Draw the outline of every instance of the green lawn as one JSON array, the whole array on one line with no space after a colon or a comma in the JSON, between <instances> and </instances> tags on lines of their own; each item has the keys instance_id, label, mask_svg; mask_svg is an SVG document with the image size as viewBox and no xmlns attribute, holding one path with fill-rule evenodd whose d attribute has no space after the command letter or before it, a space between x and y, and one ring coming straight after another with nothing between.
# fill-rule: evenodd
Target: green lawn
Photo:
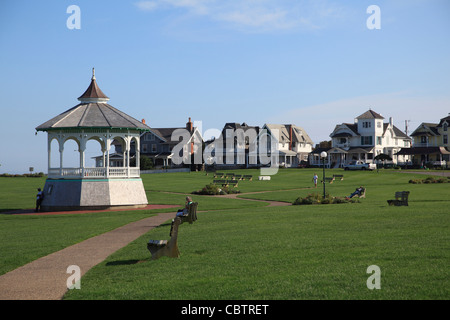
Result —
<instances>
[{"instance_id":1,"label":"green lawn","mask_svg":"<svg viewBox=\"0 0 450 320\"><path fill-rule=\"evenodd\" d=\"M376 172L344 172L340 170L327 170L327 174L344 174L344 180L325 185L327 192L334 196L347 196L359 185L367 186L367 196L358 203L350 204L268 207L262 202L194 195L194 200L199 202L198 220L193 225L185 224L180 226L178 241L181 257L177 259L164 257L152 262L145 245L149 239L168 239L170 224L165 224L152 230L129 245L111 255L102 263L93 268L82 278L81 290L70 290L64 299L290 299L449 299L450 223L447 207L450 203L450 184L409 184L408 180L427 176L391 170ZM125 224L152 215L147 211L129 211L125 212L54 216L22 216L0 215L1 255L0 274L15 268L41 256ZM314 189L311 181L314 169L282 170L269 181L241 181L238 188L243 193L240 197L291 202L312 192L323 193L322 186ZM186 195L212 181L213 176L195 172L143 175L144 184L150 203L182 204ZM33 178L0 178L0 186L7 191L0 195L0 210L33 207L35 188L46 181ZM369 290L365 284L369 276L366 271L371 264L381 268L381 290ZM406 207L388 207L386 200L393 199L395 191L410 190L410 205ZM241 171L236 169L235 174L251 174L257 178L258 170Z\"/></svg>"}]
</instances>

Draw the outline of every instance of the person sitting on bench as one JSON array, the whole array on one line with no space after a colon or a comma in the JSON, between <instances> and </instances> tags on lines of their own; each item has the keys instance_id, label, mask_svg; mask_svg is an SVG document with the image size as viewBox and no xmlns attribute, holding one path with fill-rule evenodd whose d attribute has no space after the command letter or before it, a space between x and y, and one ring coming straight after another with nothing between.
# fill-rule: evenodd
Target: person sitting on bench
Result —
<instances>
[{"instance_id":1,"label":"person sitting on bench","mask_svg":"<svg viewBox=\"0 0 450 320\"><path fill-rule=\"evenodd\" d=\"M189 206L192 202L192 198L188 196L186 198L185 206L184 208L177 211L176 216L176 217L183 216L188 214Z\"/></svg>"},{"instance_id":2,"label":"person sitting on bench","mask_svg":"<svg viewBox=\"0 0 450 320\"><path fill-rule=\"evenodd\" d=\"M362 186L361 186L354 191L356 192L353 192L349 197L345 197L348 198L348 199L353 197L357 195L360 197L364 191L364 187Z\"/></svg>"},{"instance_id":3,"label":"person sitting on bench","mask_svg":"<svg viewBox=\"0 0 450 320\"><path fill-rule=\"evenodd\" d=\"M188 215L189 209L190 204L192 204L192 198L189 196L187 196L186 199L185 206L183 209L179 209L176 214L175 218L180 217L184 217L182 216ZM175 220L175 219L172 219L170 234L171 237Z\"/></svg>"}]
</instances>

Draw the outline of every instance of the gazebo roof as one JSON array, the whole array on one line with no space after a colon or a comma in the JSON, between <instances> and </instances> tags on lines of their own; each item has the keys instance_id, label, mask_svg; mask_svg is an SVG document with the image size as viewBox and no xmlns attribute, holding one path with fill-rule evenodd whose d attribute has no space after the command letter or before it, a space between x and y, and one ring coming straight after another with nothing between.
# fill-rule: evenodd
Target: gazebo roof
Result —
<instances>
[{"instance_id":1,"label":"gazebo roof","mask_svg":"<svg viewBox=\"0 0 450 320\"><path fill-rule=\"evenodd\" d=\"M64 129L84 129L88 128L121 129L130 129L144 131L151 130L148 126L123 112L106 103L109 99L99 88L95 79L94 73L90 85L83 95L78 98L81 103L42 124L35 129L38 131L44 131Z\"/></svg>"}]
</instances>

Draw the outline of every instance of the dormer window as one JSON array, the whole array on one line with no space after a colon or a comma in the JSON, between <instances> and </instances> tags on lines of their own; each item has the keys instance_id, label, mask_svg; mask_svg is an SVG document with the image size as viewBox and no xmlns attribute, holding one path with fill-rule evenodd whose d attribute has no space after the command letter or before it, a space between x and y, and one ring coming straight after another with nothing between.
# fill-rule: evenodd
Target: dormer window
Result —
<instances>
[{"instance_id":1,"label":"dormer window","mask_svg":"<svg viewBox=\"0 0 450 320\"><path fill-rule=\"evenodd\" d=\"M448 123L446 122L444 122L443 127L443 131L448 131Z\"/></svg>"}]
</instances>

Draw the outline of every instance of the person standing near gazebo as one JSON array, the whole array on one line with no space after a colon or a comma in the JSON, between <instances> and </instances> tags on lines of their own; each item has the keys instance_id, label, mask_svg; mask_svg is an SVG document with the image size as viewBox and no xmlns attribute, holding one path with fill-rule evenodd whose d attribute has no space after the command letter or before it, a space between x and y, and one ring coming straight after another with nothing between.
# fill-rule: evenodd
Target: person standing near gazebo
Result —
<instances>
[{"instance_id":1,"label":"person standing near gazebo","mask_svg":"<svg viewBox=\"0 0 450 320\"><path fill-rule=\"evenodd\" d=\"M44 194L42 190L40 189L42 188L37 188L38 192L36 198L36 205L35 212L39 212L41 204L44 198Z\"/></svg>"}]
</instances>

